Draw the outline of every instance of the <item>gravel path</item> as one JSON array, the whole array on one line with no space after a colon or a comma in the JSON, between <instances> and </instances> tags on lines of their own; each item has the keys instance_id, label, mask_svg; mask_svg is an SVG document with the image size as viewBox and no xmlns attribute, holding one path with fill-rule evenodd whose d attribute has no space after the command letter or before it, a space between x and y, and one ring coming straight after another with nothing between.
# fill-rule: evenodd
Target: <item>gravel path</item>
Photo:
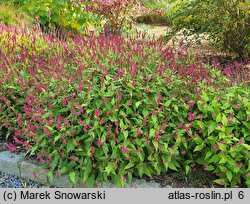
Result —
<instances>
[{"instance_id":1,"label":"gravel path","mask_svg":"<svg viewBox=\"0 0 250 204\"><path fill-rule=\"evenodd\" d=\"M48 186L44 186L38 183L32 182L34 181L26 180L22 179L15 176L10 175L0 172L0 188L39 188L46 187Z\"/></svg>"}]
</instances>

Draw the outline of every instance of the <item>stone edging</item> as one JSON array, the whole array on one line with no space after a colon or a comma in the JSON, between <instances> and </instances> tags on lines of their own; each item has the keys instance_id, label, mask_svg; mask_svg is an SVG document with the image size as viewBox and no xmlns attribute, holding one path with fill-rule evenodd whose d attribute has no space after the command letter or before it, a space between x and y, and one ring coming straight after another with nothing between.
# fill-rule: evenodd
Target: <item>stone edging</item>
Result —
<instances>
[{"instance_id":1,"label":"stone edging","mask_svg":"<svg viewBox=\"0 0 250 204\"><path fill-rule=\"evenodd\" d=\"M72 183L69 179L67 175L64 175L60 177L54 176L52 181L49 181L45 172L43 168L39 164L34 162L35 161L25 159L23 155L18 155L13 153L9 151L0 152L0 172L6 173L12 175L28 180L31 180L35 182L40 183L46 186L55 186L61 188L71 188L76 187L81 188L87 188L87 186L79 183L75 187ZM126 183L125 188L160 188L160 184L152 181L148 182L143 179L139 179L133 178L131 185ZM96 183L94 187L103 188L115 188L114 184L108 183ZM171 186L168 186L164 188L171 188Z\"/></svg>"}]
</instances>

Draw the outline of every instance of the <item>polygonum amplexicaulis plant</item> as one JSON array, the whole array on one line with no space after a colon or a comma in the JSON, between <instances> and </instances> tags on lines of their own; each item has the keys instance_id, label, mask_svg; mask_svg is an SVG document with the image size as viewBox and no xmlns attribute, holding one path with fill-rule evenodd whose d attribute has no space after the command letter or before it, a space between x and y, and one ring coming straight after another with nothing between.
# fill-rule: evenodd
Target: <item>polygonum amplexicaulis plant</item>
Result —
<instances>
[{"instance_id":1,"label":"polygonum amplexicaulis plant","mask_svg":"<svg viewBox=\"0 0 250 204\"><path fill-rule=\"evenodd\" d=\"M221 72L213 67L202 63L183 49L177 51L170 47L166 47L162 41L152 38L146 39L144 34L137 32L136 36L106 36L90 34L86 36L74 35L63 41L44 34L24 28L8 27L0 25L0 133L6 135L9 148L14 151L20 145L38 158L50 179L53 173L57 176L68 173L74 184L79 180L91 185L97 180L111 180L118 186L122 186L134 176L161 174L169 169L189 172L195 172L199 166L218 175L217 184L236 186L243 180L249 186L249 169L247 165L249 161L250 111L249 88L228 77L223 76Z\"/></svg>"}]
</instances>

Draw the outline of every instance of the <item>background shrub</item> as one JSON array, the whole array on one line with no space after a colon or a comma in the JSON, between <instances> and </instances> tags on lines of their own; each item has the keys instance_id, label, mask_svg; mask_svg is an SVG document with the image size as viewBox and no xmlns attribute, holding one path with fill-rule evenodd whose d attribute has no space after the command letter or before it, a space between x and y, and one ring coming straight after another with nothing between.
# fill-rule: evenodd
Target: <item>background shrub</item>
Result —
<instances>
[{"instance_id":1,"label":"background shrub","mask_svg":"<svg viewBox=\"0 0 250 204\"><path fill-rule=\"evenodd\" d=\"M122 28L128 26L129 22L131 22L130 20L129 13L131 9L136 1L137 0L116 0L112 1L106 0L90 0L88 1L87 1L89 5L89 9L95 13L102 17L105 22L105 27L106 31L108 31L114 34L116 34L120 32Z\"/></svg>"},{"instance_id":2,"label":"background shrub","mask_svg":"<svg viewBox=\"0 0 250 204\"><path fill-rule=\"evenodd\" d=\"M250 13L249 15L250 4L249 0L218 0L214 1L208 0L203 1L195 0L190 1L175 1L177 2L174 7L170 11L169 17L172 21L174 28L173 33L177 32L183 28L187 28L194 33L208 32L210 36L212 41L217 45L224 50L228 51L234 55L234 57L249 58L250 52L249 45L250 47Z\"/></svg>"}]
</instances>

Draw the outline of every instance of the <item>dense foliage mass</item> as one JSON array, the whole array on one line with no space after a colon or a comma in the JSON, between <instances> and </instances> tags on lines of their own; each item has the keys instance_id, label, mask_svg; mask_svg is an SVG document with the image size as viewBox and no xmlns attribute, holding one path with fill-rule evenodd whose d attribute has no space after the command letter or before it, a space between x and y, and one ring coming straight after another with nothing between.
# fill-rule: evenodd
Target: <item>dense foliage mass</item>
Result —
<instances>
[{"instance_id":1,"label":"dense foliage mass","mask_svg":"<svg viewBox=\"0 0 250 204\"><path fill-rule=\"evenodd\" d=\"M214 66L202 64L199 58L188 54L187 50L176 51L164 44L161 40L146 39L145 34L137 33L135 37L118 35L98 36L92 34L84 36L78 35L69 36L67 41L62 41L49 35L25 28L9 27L0 25L0 134L7 137L9 148L14 151L21 145L31 154L35 154L45 168L49 179L55 172L58 176L68 173L73 183L84 182L91 186L97 180L111 180L118 186L122 186L134 176L152 175L164 173L170 170L194 172L201 167L217 176L216 183L227 186L250 185L250 145L250 112L249 87L232 77L239 65L229 67L222 73Z\"/></svg>"},{"instance_id":2,"label":"dense foliage mass","mask_svg":"<svg viewBox=\"0 0 250 204\"><path fill-rule=\"evenodd\" d=\"M129 12L132 7L133 7L136 0L112 0L114 1L106 0L88 0L89 9L94 13L96 13L105 20L106 27L107 31L112 33L115 34L119 33L124 26L128 24L129 20Z\"/></svg>"}]
</instances>

